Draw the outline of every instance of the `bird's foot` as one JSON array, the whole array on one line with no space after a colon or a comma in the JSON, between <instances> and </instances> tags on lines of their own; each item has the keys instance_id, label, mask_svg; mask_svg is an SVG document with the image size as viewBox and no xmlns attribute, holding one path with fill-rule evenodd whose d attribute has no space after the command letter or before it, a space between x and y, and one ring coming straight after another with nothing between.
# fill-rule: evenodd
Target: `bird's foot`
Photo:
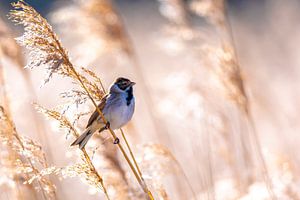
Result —
<instances>
[{"instance_id":1,"label":"bird's foot","mask_svg":"<svg viewBox=\"0 0 300 200\"><path fill-rule=\"evenodd\" d=\"M110 128L110 124L111 123L107 122L104 127L103 127L97 132L101 133L101 132Z\"/></svg>"},{"instance_id":2,"label":"bird's foot","mask_svg":"<svg viewBox=\"0 0 300 200\"><path fill-rule=\"evenodd\" d=\"M120 141L118 137L116 137L113 143L115 144L119 144Z\"/></svg>"},{"instance_id":3,"label":"bird's foot","mask_svg":"<svg viewBox=\"0 0 300 200\"><path fill-rule=\"evenodd\" d=\"M105 126L106 129L109 129L110 127L110 122L107 121L106 125Z\"/></svg>"}]
</instances>

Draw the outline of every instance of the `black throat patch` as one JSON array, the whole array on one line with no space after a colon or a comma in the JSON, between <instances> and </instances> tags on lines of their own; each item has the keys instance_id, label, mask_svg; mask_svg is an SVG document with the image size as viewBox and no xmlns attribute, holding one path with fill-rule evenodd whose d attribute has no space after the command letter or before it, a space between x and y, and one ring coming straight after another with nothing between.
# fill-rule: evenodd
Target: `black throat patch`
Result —
<instances>
[{"instance_id":1,"label":"black throat patch","mask_svg":"<svg viewBox=\"0 0 300 200\"><path fill-rule=\"evenodd\" d=\"M128 107L130 105L131 101L133 98L133 90L132 85L127 92L126 90L127 96L126 101Z\"/></svg>"}]
</instances>

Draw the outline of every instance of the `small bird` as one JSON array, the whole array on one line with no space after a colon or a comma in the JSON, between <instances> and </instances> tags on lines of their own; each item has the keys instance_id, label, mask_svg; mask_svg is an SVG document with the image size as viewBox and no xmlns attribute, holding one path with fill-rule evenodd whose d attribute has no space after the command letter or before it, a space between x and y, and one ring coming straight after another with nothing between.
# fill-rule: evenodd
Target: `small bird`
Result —
<instances>
[{"instance_id":1,"label":"small bird","mask_svg":"<svg viewBox=\"0 0 300 200\"><path fill-rule=\"evenodd\" d=\"M130 121L133 115L135 107L135 100L133 94L133 85L135 85L135 82L133 82L128 79L122 77L118 77L114 83L110 86L109 93L104 96L101 100L98 106L107 121L107 124L105 124L96 109L89 119L85 130L70 146L79 145L79 149L83 149L92 135L99 129L99 133L109 128L113 129L111 130L119 129ZM119 143L118 139L113 143Z\"/></svg>"}]
</instances>

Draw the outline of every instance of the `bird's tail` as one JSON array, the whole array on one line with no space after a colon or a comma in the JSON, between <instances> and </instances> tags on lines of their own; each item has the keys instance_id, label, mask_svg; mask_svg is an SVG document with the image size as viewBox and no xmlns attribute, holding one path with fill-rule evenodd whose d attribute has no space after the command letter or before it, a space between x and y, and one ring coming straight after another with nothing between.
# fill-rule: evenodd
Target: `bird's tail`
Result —
<instances>
[{"instance_id":1,"label":"bird's tail","mask_svg":"<svg viewBox=\"0 0 300 200\"><path fill-rule=\"evenodd\" d=\"M79 145L79 148L82 149L84 148L90 138L93 134L93 133L88 127L75 141L71 144L71 146L78 145Z\"/></svg>"}]
</instances>

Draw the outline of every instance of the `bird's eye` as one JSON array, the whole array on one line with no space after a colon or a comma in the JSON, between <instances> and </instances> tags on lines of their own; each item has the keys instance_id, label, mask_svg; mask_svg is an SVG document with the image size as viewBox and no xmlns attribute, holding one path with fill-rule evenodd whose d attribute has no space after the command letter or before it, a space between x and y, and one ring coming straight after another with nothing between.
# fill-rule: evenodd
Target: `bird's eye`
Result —
<instances>
[{"instance_id":1,"label":"bird's eye","mask_svg":"<svg viewBox=\"0 0 300 200\"><path fill-rule=\"evenodd\" d=\"M119 88L124 90L127 86L128 84L125 82L121 82L118 84Z\"/></svg>"}]
</instances>

